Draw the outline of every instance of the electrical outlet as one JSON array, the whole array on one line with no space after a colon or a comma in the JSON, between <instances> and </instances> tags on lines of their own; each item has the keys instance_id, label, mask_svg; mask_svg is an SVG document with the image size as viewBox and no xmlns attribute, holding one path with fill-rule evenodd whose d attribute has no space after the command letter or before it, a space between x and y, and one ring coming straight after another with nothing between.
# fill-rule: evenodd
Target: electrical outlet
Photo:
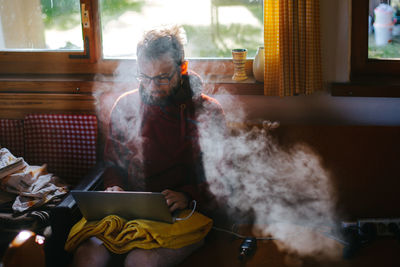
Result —
<instances>
[{"instance_id":1,"label":"electrical outlet","mask_svg":"<svg viewBox=\"0 0 400 267\"><path fill-rule=\"evenodd\" d=\"M371 219L359 219L357 222L359 228L360 234L373 234L377 236L378 237L390 236L394 236L399 235L400 231L400 218L373 218ZM369 231L369 233L366 233L366 231ZM370 232L373 231L373 233Z\"/></svg>"},{"instance_id":2,"label":"electrical outlet","mask_svg":"<svg viewBox=\"0 0 400 267\"><path fill-rule=\"evenodd\" d=\"M346 229L351 228L358 227L358 222L354 221L342 221L341 223L341 227L342 229Z\"/></svg>"}]
</instances>

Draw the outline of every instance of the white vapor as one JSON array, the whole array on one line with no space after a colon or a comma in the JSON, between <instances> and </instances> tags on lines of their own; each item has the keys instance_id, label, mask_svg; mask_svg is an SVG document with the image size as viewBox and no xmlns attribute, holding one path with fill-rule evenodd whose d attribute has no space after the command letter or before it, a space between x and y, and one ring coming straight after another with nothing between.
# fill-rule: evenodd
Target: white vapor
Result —
<instances>
[{"instance_id":1,"label":"white vapor","mask_svg":"<svg viewBox=\"0 0 400 267\"><path fill-rule=\"evenodd\" d=\"M227 202L224 206L229 208L233 212L240 212L254 214L253 222L254 230L277 239L277 245L285 250L302 255L317 255L332 256L333 248L337 243L333 242L319 233L323 228L335 226L335 193L331 184L330 173L323 168L319 157L311 148L304 144L298 144L288 149L279 145L267 129L254 127L252 130L236 129L234 133L227 135L220 131L220 126L214 125L209 121L200 126L200 145L202 149L206 176L213 194ZM235 125L244 120L245 113L233 96L225 96L224 102L229 101L224 105L230 109L225 111L227 120Z\"/></svg>"}]
</instances>

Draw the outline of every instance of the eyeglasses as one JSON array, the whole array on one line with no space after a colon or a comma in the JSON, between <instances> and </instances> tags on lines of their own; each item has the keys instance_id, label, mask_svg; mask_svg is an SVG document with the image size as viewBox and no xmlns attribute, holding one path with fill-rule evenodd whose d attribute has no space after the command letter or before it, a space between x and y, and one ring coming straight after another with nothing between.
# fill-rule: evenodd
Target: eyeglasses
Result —
<instances>
[{"instance_id":1,"label":"eyeglasses","mask_svg":"<svg viewBox=\"0 0 400 267\"><path fill-rule=\"evenodd\" d=\"M140 82L144 85L149 85L151 82L152 81L157 85L169 85L171 80L177 71L176 68L173 73L170 76L160 75L152 77L150 77L144 74L140 74L137 78L139 82Z\"/></svg>"}]
</instances>

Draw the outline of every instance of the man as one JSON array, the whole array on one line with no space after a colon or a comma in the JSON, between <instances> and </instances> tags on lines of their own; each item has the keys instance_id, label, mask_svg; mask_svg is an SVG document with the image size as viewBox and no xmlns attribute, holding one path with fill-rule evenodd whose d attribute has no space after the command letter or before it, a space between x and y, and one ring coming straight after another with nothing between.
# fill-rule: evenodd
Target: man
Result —
<instances>
[{"instance_id":1,"label":"man","mask_svg":"<svg viewBox=\"0 0 400 267\"><path fill-rule=\"evenodd\" d=\"M162 192L171 211L189 208L192 200L196 200L199 210L206 213L215 207L209 207L212 196L208 193L202 161L202 156L199 140L202 131L210 131L225 124L222 108L216 100L201 93L202 89L201 79L193 73L187 71L187 63L184 59L184 51L179 27L167 29L148 31L137 47L139 89L128 92L119 97L113 107L111 114L109 134L107 138L104 157L108 167L104 175L105 190L112 191L128 190ZM203 243L199 242L179 249L158 248L149 250L134 249L126 255L125 266L171 266L179 263ZM93 238L84 242L75 252L74 261L75 266L106 266L111 255L98 239Z\"/></svg>"}]
</instances>

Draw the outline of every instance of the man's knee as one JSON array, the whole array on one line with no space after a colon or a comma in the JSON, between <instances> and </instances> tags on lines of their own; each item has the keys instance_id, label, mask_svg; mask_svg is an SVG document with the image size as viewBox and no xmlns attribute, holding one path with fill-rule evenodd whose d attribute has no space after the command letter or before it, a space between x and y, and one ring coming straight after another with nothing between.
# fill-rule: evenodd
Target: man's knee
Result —
<instances>
[{"instance_id":1,"label":"man's knee","mask_svg":"<svg viewBox=\"0 0 400 267\"><path fill-rule=\"evenodd\" d=\"M162 267L171 266L175 266L181 262L193 252L204 244L204 239L198 242L179 249L162 248L148 249L150 250L140 249L134 249L127 254L125 261L125 267L144 266L155 267L164 266Z\"/></svg>"},{"instance_id":2,"label":"man's knee","mask_svg":"<svg viewBox=\"0 0 400 267\"><path fill-rule=\"evenodd\" d=\"M154 250L134 249L126 256L125 263L125 267L129 267L142 266L150 267L163 266L160 262L159 256L158 255Z\"/></svg>"},{"instance_id":3,"label":"man's knee","mask_svg":"<svg viewBox=\"0 0 400 267\"><path fill-rule=\"evenodd\" d=\"M102 242L94 238L92 238L87 240L80 245L79 246L74 253L73 264L75 266L106 266L107 263L110 256L107 250L102 244Z\"/></svg>"}]
</instances>

